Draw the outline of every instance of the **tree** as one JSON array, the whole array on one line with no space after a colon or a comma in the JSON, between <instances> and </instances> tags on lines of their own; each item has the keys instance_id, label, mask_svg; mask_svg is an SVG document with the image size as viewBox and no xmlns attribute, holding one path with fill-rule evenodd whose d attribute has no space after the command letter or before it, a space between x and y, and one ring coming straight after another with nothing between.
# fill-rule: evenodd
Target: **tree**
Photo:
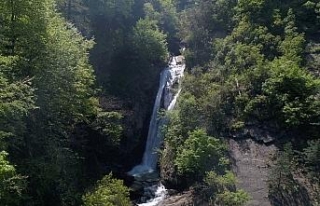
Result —
<instances>
[{"instance_id":1,"label":"tree","mask_svg":"<svg viewBox=\"0 0 320 206\"><path fill-rule=\"evenodd\" d=\"M21 205L23 199L23 195L24 191L26 188L26 177L17 174L15 169L13 165L7 160L7 155L9 155L5 152L4 151L0 152L0 198L1 204L6 205L10 205L15 206Z\"/></svg>"},{"instance_id":2,"label":"tree","mask_svg":"<svg viewBox=\"0 0 320 206\"><path fill-rule=\"evenodd\" d=\"M267 98L266 102L268 102L274 113L278 118L280 124L290 126L306 125L314 122L318 122L319 116L319 100L316 96L320 87L320 81L293 62L285 58L281 58L273 61L271 65L271 73L270 77L263 85L263 92Z\"/></svg>"},{"instance_id":3,"label":"tree","mask_svg":"<svg viewBox=\"0 0 320 206\"><path fill-rule=\"evenodd\" d=\"M291 171L292 171L293 166L292 168L293 154L292 145L288 142L284 147L283 151L280 152L278 157L277 158L276 163L271 172L269 176L269 181L268 179L269 187L269 192L270 194L281 195L282 191L290 190L290 188L292 188L294 183Z\"/></svg>"},{"instance_id":4,"label":"tree","mask_svg":"<svg viewBox=\"0 0 320 206\"><path fill-rule=\"evenodd\" d=\"M166 35L162 32L159 29L155 21L154 20L146 19L140 19L137 23L134 29L133 36L133 43L136 50L140 57L153 64L158 64L165 61L167 59L168 55L167 45L166 40Z\"/></svg>"},{"instance_id":5,"label":"tree","mask_svg":"<svg viewBox=\"0 0 320 206\"><path fill-rule=\"evenodd\" d=\"M320 169L320 140L312 140L308 142L308 147L306 147L303 151L304 159L306 166L307 170L309 170L311 177L316 179L318 182L319 185L320 181L319 177Z\"/></svg>"},{"instance_id":6,"label":"tree","mask_svg":"<svg viewBox=\"0 0 320 206\"><path fill-rule=\"evenodd\" d=\"M180 96L179 105L179 118L180 120L183 133L185 135L190 131L192 131L196 129L199 125L200 120L199 111L199 107L196 100L196 97L189 93L186 93Z\"/></svg>"},{"instance_id":7,"label":"tree","mask_svg":"<svg viewBox=\"0 0 320 206\"><path fill-rule=\"evenodd\" d=\"M205 172L213 169L216 171L223 172L228 162L224 155L226 150L226 145L217 139L209 136L202 130L198 129L193 131L189 133L188 137L183 144L178 152L175 161L179 174L194 175L196 179L201 178L205 175Z\"/></svg>"},{"instance_id":8,"label":"tree","mask_svg":"<svg viewBox=\"0 0 320 206\"><path fill-rule=\"evenodd\" d=\"M93 191L86 193L83 197L84 206L95 206L99 205L108 206L128 206L132 204L130 204L129 193L129 189L124 186L123 185L123 181L121 180L115 179L113 178L111 173L108 175L104 176L102 180L98 181Z\"/></svg>"},{"instance_id":9,"label":"tree","mask_svg":"<svg viewBox=\"0 0 320 206\"><path fill-rule=\"evenodd\" d=\"M26 178L18 174L13 164L8 161L8 153L6 152L11 147L15 147L21 144L23 134L25 133L26 127L24 120L28 114L34 107L33 89L30 87L28 78L24 81L16 81L7 79L5 74L11 74L12 70L11 66L14 60L13 58L3 57L0 56L0 202L4 205L21 205L26 187Z\"/></svg>"},{"instance_id":10,"label":"tree","mask_svg":"<svg viewBox=\"0 0 320 206\"><path fill-rule=\"evenodd\" d=\"M157 0L149 3L145 3L144 5L145 17L146 18L156 21L157 24L161 30L162 31L166 34L166 38L170 52L177 53L179 48L176 47L180 47L178 46L179 40L177 36L178 28L178 15L174 2L171 0Z\"/></svg>"},{"instance_id":11,"label":"tree","mask_svg":"<svg viewBox=\"0 0 320 206\"><path fill-rule=\"evenodd\" d=\"M74 150L72 135L79 124L87 124L95 118L100 110L95 96L93 69L89 64L88 51L93 45L92 40L85 40L73 26L65 21L56 11L54 0L48 0L42 1L36 0L28 1L4 1L0 3L1 18L0 34L5 42L4 47L0 47L0 89L0 123L1 149L7 150L19 173L28 177L28 193L34 200L32 204L49 205L57 204L78 205L80 200L79 194L82 171L81 164L82 159ZM1 141L4 135L6 141ZM60 191L52 195L55 190Z\"/></svg>"},{"instance_id":12,"label":"tree","mask_svg":"<svg viewBox=\"0 0 320 206\"><path fill-rule=\"evenodd\" d=\"M89 124L99 114L98 101L95 95L93 68L89 65L88 52L93 45L92 40L85 40L80 34L77 29L68 23L56 13L53 4L49 4L48 10L42 18L47 19L45 42L45 51L46 55L40 55L34 65L40 66L34 78L34 85L37 89L35 93L37 97L36 105L39 107L39 111L33 113L28 120L29 128L24 147L26 159L21 162L24 168L24 172L30 176L31 185L37 185L32 192L38 204L50 204L47 202L61 202L62 205L76 205L80 204L81 190L78 185L83 184L82 177L83 173L82 166L83 158L75 149L76 142L73 138L73 133L77 131L78 124ZM59 193L52 195L52 190L59 190Z\"/></svg>"},{"instance_id":13,"label":"tree","mask_svg":"<svg viewBox=\"0 0 320 206\"><path fill-rule=\"evenodd\" d=\"M6 56L15 56L21 58L16 58L17 61L13 71L15 75L24 78L27 76L33 76L38 68L34 61L44 52L44 42L43 42L46 30L45 27L45 18L42 18L47 11L48 7L48 2L44 2L37 0L22 1L6 0L0 3L1 23L1 27L0 32L3 37L3 48L1 52Z\"/></svg>"},{"instance_id":14,"label":"tree","mask_svg":"<svg viewBox=\"0 0 320 206\"><path fill-rule=\"evenodd\" d=\"M181 12L180 17L181 19L179 29L179 36L182 41L187 44L187 48L184 54L186 56L186 60L187 64L191 67L198 65L202 66L206 64L211 59L212 55L212 41L216 38L222 38L226 36L230 31L232 27L233 23L232 18L234 12L233 8L236 4L236 1L232 0L222 1L213 0L215 1L189 1L194 2L194 6Z\"/></svg>"},{"instance_id":15,"label":"tree","mask_svg":"<svg viewBox=\"0 0 320 206\"><path fill-rule=\"evenodd\" d=\"M0 150L6 150L8 141L10 142L12 137L21 137L25 131L25 124L24 119L27 115L34 107L33 89L30 86L30 82L29 78L24 81L16 81L10 80L5 77L4 73L0 72ZM9 73L13 70L8 66L12 63L12 59L3 57L0 57L0 65L1 71Z\"/></svg>"},{"instance_id":16,"label":"tree","mask_svg":"<svg viewBox=\"0 0 320 206\"><path fill-rule=\"evenodd\" d=\"M80 0L56 0L57 6L57 7L62 14L66 19L67 21L71 22L76 25L76 26L82 34L88 37L92 35L92 28L90 27L91 21L90 22L89 8L87 4L88 1Z\"/></svg>"}]
</instances>

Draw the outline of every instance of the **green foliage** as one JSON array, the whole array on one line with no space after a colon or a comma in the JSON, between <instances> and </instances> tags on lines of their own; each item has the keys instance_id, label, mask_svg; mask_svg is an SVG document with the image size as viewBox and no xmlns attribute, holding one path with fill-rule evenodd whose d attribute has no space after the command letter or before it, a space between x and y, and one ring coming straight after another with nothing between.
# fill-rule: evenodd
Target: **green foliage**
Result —
<instances>
[{"instance_id":1,"label":"green foliage","mask_svg":"<svg viewBox=\"0 0 320 206\"><path fill-rule=\"evenodd\" d=\"M297 28L295 26L295 17L292 10L290 8L287 15L287 16L284 20L285 24L284 27L284 31L285 37L284 39L279 46L279 49L283 56L289 59L289 60L297 62L299 64L301 61L301 55L304 49L304 44L305 42L304 35L297 32Z\"/></svg>"},{"instance_id":2,"label":"green foliage","mask_svg":"<svg viewBox=\"0 0 320 206\"><path fill-rule=\"evenodd\" d=\"M76 130L78 124L83 124L88 123L94 119L98 112L98 103L95 95L93 70L88 61L88 51L93 45L92 41L85 40L75 28L66 22L55 12L53 5L48 5L47 12L41 17L47 19L45 42L45 51L46 55L40 55L38 59L30 66L39 68L36 72L33 80L37 99L36 104L39 108L37 112L33 113L28 120L30 127L25 137L26 144L21 145L26 152L26 160L21 162L24 168L24 172L30 176L31 185L37 185L37 187L32 188L36 204L45 204L46 201L50 201L49 194L55 189L60 191L55 195L51 195L51 201L61 202L62 205L75 205L79 204L80 198L78 184L81 184L81 159L72 145L72 135Z\"/></svg>"},{"instance_id":3,"label":"green foliage","mask_svg":"<svg viewBox=\"0 0 320 206\"><path fill-rule=\"evenodd\" d=\"M317 2L303 0L291 1L252 0L235 2L229 1L209 1L199 2L191 8L186 9L180 14L182 19L181 23L180 36L187 45L185 53L189 69L184 82L184 86L179 104L180 115L176 124L179 124L176 141L181 145L181 140L186 139L186 133L197 128L205 128L209 135L244 137L251 135L255 138L254 134L245 133L252 128L258 128L265 132L276 132L276 138L293 131L309 131L298 135L290 134L290 138L298 139L297 142L303 142L312 137L316 139L319 135L320 101L319 97L320 87L318 76L315 72L311 73L308 69L314 71L317 66L310 66L309 62L316 62L317 49L305 49L306 43L314 45L318 40L314 38L317 34L316 28L319 23ZM282 198L288 193L293 194L298 194L300 188L292 177L293 165L293 154L291 146L285 146L284 151L280 152L275 166L270 177L273 186L270 186L270 194ZM214 171L204 180L211 186L212 191L220 189L219 198L225 198L223 205L237 205L236 200L246 199L241 193L235 194L233 190L227 190L226 194L218 172ZM182 145L182 149L176 155L178 160L188 163L191 168L201 168L195 163L199 155L187 145L190 135ZM303 152L305 163L310 174L316 170L317 148L315 141L313 147L309 145ZM217 201L217 195L212 195L212 200ZM170 134L170 142L175 136ZM182 166L176 163L179 171ZM224 9L227 4L228 10Z\"/></svg>"},{"instance_id":4,"label":"green foliage","mask_svg":"<svg viewBox=\"0 0 320 206\"><path fill-rule=\"evenodd\" d=\"M104 136L108 137L108 141L113 145L119 145L121 140L122 128L121 123L122 115L116 112L99 112L96 119L95 120L91 125L92 126L94 130L98 131Z\"/></svg>"},{"instance_id":5,"label":"green foliage","mask_svg":"<svg viewBox=\"0 0 320 206\"><path fill-rule=\"evenodd\" d=\"M4 205L21 205L23 200L26 187L26 177L17 174L15 167L8 160L8 154L7 152L9 147L17 146L21 139L21 137L24 133L26 129L26 125L24 121L26 117L33 108L34 110L34 100L33 93L34 89L30 87L30 78L23 81L18 81L8 77L12 77L12 66L15 62L15 58L0 56L0 152L0 202Z\"/></svg>"},{"instance_id":6,"label":"green foliage","mask_svg":"<svg viewBox=\"0 0 320 206\"><path fill-rule=\"evenodd\" d=\"M89 53L91 49L91 60L101 83L110 83L111 87L103 88L106 93L118 92L108 77L117 80L114 70L132 79L131 73L135 73L139 80L133 79L131 86L139 82L138 87L131 87L135 93L122 95L143 102L151 90L152 83L140 80L142 72L148 78L157 75L156 67L166 61L168 52L166 40L167 36L159 28L160 23L148 17L138 21L144 14L136 13L141 2L130 0L87 1L79 0L45 0L11 1L0 2L0 141L0 149L8 151L20 174L28 176L28 194L31 200L29 205L81 205L81 196L85 187L98 176L101 169L99 165L101 160L106 164L105 156L111 156L119 153L122 130L120 113L110 111L106 112L99 108L95 78L93 68L89 63ZM173 3L168 1L160 1L161 21L168 17L163 13L167 11L172 14L160 28L164 29L175 16ZM89 37L94 35L98 44L94 45L93 40L84 39L83 34ZM124 85L118 86L127 91L127 80ZM62 16L76 25L79 29L65 20ZM57 13L56 4L63 14ZM123 61L123 56L128 57L129 61ZM175 26L171 24L170 29L174 30ZM128 73L122 72L131 69Z\"/></svg>"},{"instance_id":7,"label":"green foliage","mask_svg":"<svg viewBox=\"0 0 320 206\"><path fill-rule=\"evenodd\" d=\"M268 181L269 185L269 193L273 194L277 194L281 192L283 190L289 191L293 188L294 184L294 183L291 171L292 171L293 167L292 160L293 162L293 154L292 145L288 142L284 147L283 151L279 152L279 155L277 156L276 163L272 169L271 174L270 172Z\"/></svg>"},{"instance_id":8,"label":"green foliage","mask_svg":"<svg viewBox=\"0 0 320 206\"><path fill-rule=\"evenodd\" d=\"M140 19L137 23L134 29L133 37L133 41L135 48L139 54L140 55L145 59L150 62L155 63L163 62L167 58L168 52L167 50L166 35L160 31L155 21L154 20L146 19Z\"/></svg>"},{"instance_id":9,"label":"green foliage","mask_svg":"<svg viewBox=\"0 0 320 206\"><path fill-rule=\"evenodd\" d=\"M178 27L178 16L174 2L171 0L156 0L144 4L145 19L146 18L156 21L162 31L166 32L167 38L168 46L171 52L176 52L177 43L178 41L177 37Z\"/></svg>"},{"instance_id":10,"label":"green foliage","mask_svg":"<svg viewBox=\"0 0 320 206\"><path fill-rule=\"evenodd\" d=\"M228 162L225 157L226 145L219 140L215 138L208 136L204 131L199 129L189 133L188 137L180 148L174 163L177 167L179 173L182 174L195 175L193 176L202 178L206 171L213 169L217 171L220 171L228 165Z\"/></svg>"},{"instance_id":11,"label":"green foliage","mask_svg":"<svg viewBox=\"0 0 320 206\"><path fill-rule=\"evenodd\" d=\"M230 206L242 206L246 205L246 204L249 200L250 199L248 194L244 191L243 190L239 190L235 192L225 191L224 193L220 194L218 194L217 199L219 200L217 200L221 205Z\"/></svg>"},{"instance_id":12,"label":"green foliage","mask_svg":"<svg viewBox=\"0 0 320 206\"><path fill-rule=\"evenodd\" d=\"M187 63L190 67L194 66L199 65L203 66L210 60L212 52L212 42L214 38L220 37L224 37L228 33L231 28L233 24L232 18L234 10L232 9L237 2L233 0L228 0L226 1L196 1L194 6L181 12L180 17L181 18L179 35L183 42L184 42L188 45L187 49L185 53Z\"/></svg>"},{"instance_id":13,"label":"green foliage","mask_svg":"<svg viewBox=\"0 0 320 206\"><path fill-rule=\"evenodd\" d=\"M319 182L320 164L320 140L312 140L308 142L308 147L304 148L303 153L303 155L307 170L309 170L311 177L315 179Z\"/></svg>"},{"instance_id":14,"label":"green foliage","mask_svg":"<svg viewBox=\"0 0 320 206\"><path fill-rule=\"evenodd\" d=\"M191 73L192 77L187 77L185 94L191 93L196 96L197 116L195 124L205 125L206 129L212 133L240 131L250 124L267 124L276 129L299 128L312 124L316 124L319 120L319 80L309 73L304 66L303 55L306 38L299 22L302 18L302 8L298 8L298 3L253 0L248 2L240 1L234 8L233 12L229 14L227 18L233 15L235 25L229 36L226 27L218 32L224 32L226 36L217 36L202 29L190 29L186 28L187 32L181 34L189 44L187 55L195 56L201 49L198 42L197 47L193 47L191 39L187 39L193 35L200 37L208 34L208 38L212 38L213 46L202 55L198 60L211 53L212 58L208 58L200 65L206 65L199 68L193 68ZM196 21L195 25L201 25L210 19L210 15L206 15L201 18L194 18ZM219 123L211 124L217 118L228 127L220 127ZM188 14L196 15L191 9ZM188 62L191 67L195 64ZM189 119L187 114L183 118Z\"/></svg>"},{"instance_id":15,"label":"green foliage","mask_svg":"<svg viewBox=\"0 0 320 206\"><path fill-rule=\"evenodd\" d=\"M101 13L102 13L109 16L109 18L107 19L113 20L111 19L115 20L120 17L129 17L131 14L132 7L134 3L134 1L132 0L107 0L105 1L88 1L87 4L91 4L94 5L97 10L98 8L98 10L94 12Z\"/></svg>"},{"instance_id":16,"label":"green foliage","mask_svg":"<svg viewBox=\"0 0 320 206\"><path fill-rule=\"evenodd\" d=\"M214 170L206 176L206 184L220 192L216 198L224 205L237 205L246 199L244 194L231 190L235 178L224 170L228 162L225 157L225 145L211 136L226 136L250 126L265 127L273 124L279 134L284 131L315 128L314 137L319 135L320 103L319 99L320 81L306 70L304 44L317 40L316 36L319 29L319 2L303 0L283 1L266 0L229 1L155 0L150 2L133 0L35 0L21 1L5 0L0 3L0 150L8 151L0 155L2 185L0 189L1 201L9 205L20 205L20 197L25 187L25 178L16 173L28 176L28 193L31 205L81 205L81 195L95 172L97 177L101 169L90 171L93 167L104 161L105 156L111 156L119 151L122 133L121 114L109 110L105 112L99 108L93 68L89 63L89 56L105 95L112 94L122 98L128 108L140 108L152 101L153 88L157 86L158 69L167 59L169 46L171 53L178 44L177 35L187 47L186 54L188 66L200 65L188 70L178 109L170 118L166 133L166 143L169 147L166 164L171 164L173 170L177 169L179 174L201 180L209 170ZM275 186L270 189L286 189L285 181L290 183L291 155L289 148L280 154L274 172ZM317 175L318 140L310 143L303 153L306 166L313 176ZM98 184L111 184L127 197L127 192L111 179L111 175ZM89 196L96 196L103 199L104 190L97 186L97 192L88 193L83 199L93 201ZM88 37L95 36L96 45L90 40L84 39L75 26ZM55 2L63 15L56 13ZM111 190L106 190L108 197L112 197ZM76 26L66 22L62 15ZM307 139L307 134L301 137Z\"/></svg>"},{"instance_id":17,"label":"green foliage","mask_svg":"<svg viewBox=\"0 0 320 206\"><path fill-rule=\"evenodd\" d=\"M250 199L248 193L242 190L237 190L235 189L236 179L235 175L232 172L228 171L223 175L218 175L216 172L212 171L208 171L205 176L204 180L206 187L204 191L208 196L210 200L211 205L227 205L225 206L239 205L237 206L245 205L248 201Z\"/></svg>"},{"instance_id":18,"label":"green foliage","mask_svg":"<svg viewBox=\"0 0 320 206\"><path fill-rule=\"evenodd\" d=\"M25 126L23 120L24 117L28 114L30 110L34 108L33 103L34 105L33 90L29 84L29 79L24 82L20 81L11 83L4 77L3 73L0 73L0 142L4 140L3 138L10 136L20 135L23 133ZM6 149L2 143L0 146L1 149Z\"/></svg>"},{"instance_id":19,"label":"green foliage","mask_svg":"<svg viewBox=\"0 0 320 206\"><path fill-rule=\"evenodd\" d=\"M48 18L51 18L47 29L48 33L46 46L47 54L41 61L41 63L46 62L46 68L40 71L35 79L35 83L38 88L37 92L38 96L38 103L42 109L51 115L57 114L57 116L50 116L52 122L55 118L62 119L70 124L72 124L83 121L90 116L97 114L97 100L93 98L94 91L93 86L94 82L93 69L88 63L88 50L92 48L93 42L85 40L78 32L77 30L63 21L60 17L55 14L51 14Z\"/></svg>"},{"instance_id":20,"label":"green foliage","mask_svg":"<svg viewBox=\"0 0 320 206\"><path fill-rule=\"evenodd\" d=\"M110 174L103 177L103 179L98 181L96 186L94 190L85 194L83 197L84 206L95 206L99 205L108 206L128 206L132 204L130 204L129 193L129 189L124 186L123 185L123 181L121 180L115 179L113 178L111 172Z\"/></svg>"},{"instance_id":21,"label":"green foliage","mask_svg":"<svg viewBox=\"0 0 320 206\"><path fill-rule=\"evenodd\" d=\"M188 93L186 93L180 97L179 108L179 118L181 122L181 126L184 133L188 133L186 132L194 130L199 126L199 118L197 118L198 114L198 107L196 99L192 94Z\"/></svg>"},{"instance_id":22,"label":"green foliage","mask_svg":"<svg viewBox=\"0 0 320 206\"><path fill-rule=\"evenodd\" d=\"M319 100L316 96L320 88L320 81L295 64L294 62L281 58L281 59L273 61L270 66L271 72L270 78L266 80L263 86L263 90L267 97L266 101L271 107L277 116L282 119L278 119L289 126L293 126L310 123L316 120L319 116Z\"/></svg>"},{"instance_id":23,"label":"green foliage","mask_svg":"<svg viewBox=\"0 0 320 206\"><path fill-rule=\"evenodd\" d=\"M222 176L213 171L208 171L205 176L204 181L210 188L212 191L220 193L224 191L224 190L232 188L235 184L236 182L236 178L232 172L228 171L223 175Z\"/></svg>"},{"instance_id":24,"label":"green foliage","mask_svg":"<svg viewBox=\"0 0 320 206\"><path fill-rule=\"evenodd\" d=\"M92 68L89 64L88 52L93 45L93 41L84 39L79 32L56 13L54 1L49 0L43 1L32 0L28 1L5 1L0 3L1 17L1 26L0 34L5 46L0 47L0 126L1 150L9 151L11 160L17 165L16 167L20 174L28 176L28 194L33 199L27 204L44 205L48 202L52 205L79 205L81 198L81 192L84 183L83 164L84 147L79 151L74 135L78 129L79 125L87 125L94 121L100 111L94 88L95 81ZM109 135L118 135L119 131L114 132Z\"/></svg>"},{"instance_id":25,"label":"green foliage","mask_svg":"<svg viewBox=\"0 0 320 206\"><path fill-rule=\"evenodd\" d=\"M30 76L35 75L35 71L40 68L34 66L30 66L30 63L35 64L34 60L38 58L39 55L43 54L44 50L44 37L46 32L45 25L45 18L41 18L47 12L49 7L53 2L49 0L44 2L37 0L30 0L28 1L5 1L1 2L0 9L1 28L0 31L2 38L1 54L5 56L15 56L16 60L16 67L13 68L12 72L15 72L15 75L24 78L29 75ZM20 68L24 66L24 70Z\"/></svg>"},{"instance_id":26,"label":"green foliage","mask_svg":"<svg viewBox=\"0 0 320 206\"><path fill-rule=\"evenodd\" d=\"M162 175L165 180L179 184L187 185L194 184L200 196L207 200L210 205L220 204L223 205L244 205L248 200L248 194L241 190L237 191L235 188L236 178L232 172L228 170L229 160L226 155L227 147L225 143L218 139L208 136L206 132L202 129L191 130L185 137L185 129L181 121L184 116L180 114L182 111L181 104L184 101L190 101L183 98L183 99L179 101L179 109L169 113L169 123L166 128L165 133L165 148L162 153L161 162L161 167L163 171ZM173 163L177 167L173 168ZM183 179L184 176L187 180Z\"/></svg>"},{"instance_id":27,"label":"green foliage","mask_svg":"<svg viewBox=\"0 0 320 206\"><path fill-rule=\"evenodd\" d=\"M22 198L23 193L26 188L26 177L23 177L17 174L15 169L13 165L12 166L8 160L7 159L7 155L9 155L5 152L4 151L0 152L0 200L2 205L10 205L15 206L21 205L23 199Z\"/></svg>"}]
</instances>

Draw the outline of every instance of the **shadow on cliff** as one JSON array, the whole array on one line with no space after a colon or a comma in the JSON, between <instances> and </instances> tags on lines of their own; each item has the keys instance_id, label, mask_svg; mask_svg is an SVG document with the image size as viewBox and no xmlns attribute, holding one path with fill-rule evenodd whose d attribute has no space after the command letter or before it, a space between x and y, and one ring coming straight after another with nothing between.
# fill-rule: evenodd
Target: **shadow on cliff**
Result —
<instances>
[{"instance_id":1,"label":"shadow on cliff","mask_svg":"<svg viewBox=\"0 0 320 206\"><path fill-rule=\"evenodd\" d=\"M312 206L312 205L307 189L301 184L297 181L296 180L292 180L293 186L289 188L282 187L269 194L269 199L272 206Z\"/></svg>"}]
</instances>

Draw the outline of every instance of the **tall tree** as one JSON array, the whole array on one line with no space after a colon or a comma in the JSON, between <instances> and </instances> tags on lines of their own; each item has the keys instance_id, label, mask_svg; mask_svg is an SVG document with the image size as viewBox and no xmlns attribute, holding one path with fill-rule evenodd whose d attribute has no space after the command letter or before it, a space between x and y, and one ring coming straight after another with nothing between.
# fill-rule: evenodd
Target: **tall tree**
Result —
<instances>
[{"instance_id":1,"label":"tall tree","mask_svg":"<svg viewBox=\"0 0 320 206\"><path fill-rule=\"evenodd\" d=\"M0 2L1 17L1 34L5 43L1 50L1 70L6 76L1 76L1 82L4 86L4 95L1 95L1 107L7 110L6 115L0 117L5 129L1 134L12 132L7 130L19 131L20 136L16 135L9 143L9 151L19 173L28 176L29 186L29 195L35 200L29 204L42 205L78 205L82 198L79 193L81 182L81 159L74 149L72 135L79 124L89 124L97 115L99 110L97 100L94 96L95 95L93 70L88 61L88 51L93 45L93 41L85 40L75 28L64 20L56 11L54 0L7 1ZM34 94L36 108L28 114L32 102L29 97ZM31 81L34 92L29 88ZM7 126L14 121L13 126ZM22 126L26 124L27 129Z\"/></svg>"}]
</instances>

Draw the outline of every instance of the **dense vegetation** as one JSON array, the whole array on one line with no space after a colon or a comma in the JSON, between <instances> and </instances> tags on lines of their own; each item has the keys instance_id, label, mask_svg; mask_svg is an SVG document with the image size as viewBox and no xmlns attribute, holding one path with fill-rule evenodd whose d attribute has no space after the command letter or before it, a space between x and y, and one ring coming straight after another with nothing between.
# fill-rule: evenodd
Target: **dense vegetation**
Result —
<instances>
[{"instance_id":1,"label":"dense vegetation","mask_svg":"<svg viewBox=\"0 0 320 206\"><path fill-rule=\"evenodd\" d=\"M275 205L302 205L297 196L301 191L301 187L297 183L295 176L310 178L314 189L319 187L319 182L315 172L318 164L319 151L320 91L319 68L317 51L319 47L317 40L319 33L319 3L315 1L289 1L255 0L241 1L228 0L224 1L195 1L195 6L186 6L181 12L181 27L178 35L187 46L185 53L188 69L183 85L183 91L180 97L177 113L170 116L170 123L165 134L166 140L164 153L162 158L163 176L169 183L177 185L182 184L190 171L194 170L196 177L212 170L219 175L216 168L205 166L201 162L211 158L211 150L200 145L211 146L210 142L203 143L207 137L197 139L192 134L200 128L210 136L239 139L250 138L262 143L274 143L280 148L279 154L275 158L275 164L270 175L270 197ZM204 160L200 160L204 154L198 154L199 151L206 153ZM313 200L315 204L320 200ZM315 199L320 195L314 195ZM202 183L206 183L205 178Z\"/></svg>"},{"instance_id":2,"label":"dense vegetation","mask_svg":"<svg viewBox=\"0 0 320 206\"><path fill-rule=\"evenodd\" d=\"M114 180L112 176L106 176L93 188L95 181L112 170L119 172L114 166L117 162L121 162L123 130L122 120L123 114L109 109L109 105L102 105L113 95L135 101L146 101L147 97L153 90L159 69L165 64L167 56L166 36L158 27L156 20L144 16L142 5L133 1L71 1L35 0L21 1L5 0L0 3L0 139L0 177L1 181L0 194L1 205L69 205L94 204L97 194L109 195L117 191L128 199L128 189L121 189L122 182ZM129 201L119 197L127 205ZM117 204L111 199L110 204ZM102 25L106 29L99 29ZM89 194L84 195L87 189ZM76 24L78 30L72 23Z\"/></svg>"},{"instance_id":3,"label":"dense vegetation","mask_svg":"<svg viewBox=\"0 0 320 206\"><path fill-rule=\"evenodd\" d=\"M300 191L294 177L298 173L310 181L314 188L319 188L320 130L320 112L319 47L320 5L319 1L293 0L280 1L272 0L202 0L2 0L0 7L0 205L130 205L129 191L120 179L141 157L160 71L166 64L170 53L178 54L180 45L186 46L184 53L188 67L177 109L167 114L168 124L164 129L165 142L160 164L164 181L171 187L182 190L192 187L210 204L233 205L243 205L250 198L244 191L235 189L236 178L230 171L226 138L252 138L262 143L274 143L280 148L269 181L271 196L283 205L287 205L286 198ZM253 135L250 130L257 131Z\"/></svg>"}]
</instances>

